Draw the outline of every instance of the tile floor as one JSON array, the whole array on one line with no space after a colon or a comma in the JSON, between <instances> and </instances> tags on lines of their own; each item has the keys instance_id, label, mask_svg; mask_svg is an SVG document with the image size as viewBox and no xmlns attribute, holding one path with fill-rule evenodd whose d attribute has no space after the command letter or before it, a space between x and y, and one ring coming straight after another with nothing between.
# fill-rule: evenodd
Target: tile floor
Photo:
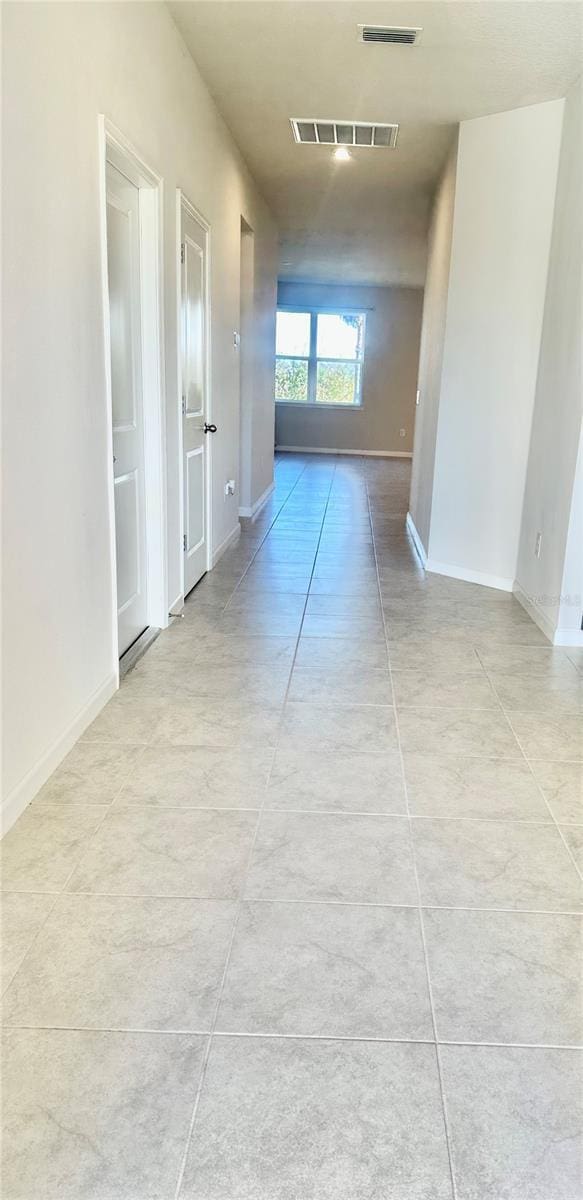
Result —
<instances>
[{"instance_id":1,"label":"tile floor","mask_svg":"<svg viewBox=\"0 0 583 1200\"><path fill-rule=\"evenodd\" d=\"M4 1200L577 1200L583 1160L577 1137L582 1093L581 880L576 864L583 846L583 658L552 648L509 595L422 572L404 529L410 470L405 462L287 455L277 462L276 491L267 509L191 595L184 614L155 644L4 841Z\"/></svg>"}]
</instances>

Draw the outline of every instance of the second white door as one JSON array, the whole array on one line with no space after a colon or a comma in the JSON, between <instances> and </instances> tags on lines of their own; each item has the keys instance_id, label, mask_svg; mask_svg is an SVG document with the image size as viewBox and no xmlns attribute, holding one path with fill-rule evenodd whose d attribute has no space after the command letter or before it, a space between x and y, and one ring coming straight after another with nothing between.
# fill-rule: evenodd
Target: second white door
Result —
<instances>
[{"instance_id":1,"label":"second white door","mask_svg":"<svg viewBox=\"0 0 583 1200\"><path fill-rule=\"evenodd\" d=\"M208 438L216 429L208 423L207 371L208 326L206 296L207 248L207 231L183 203L181 209L181 323L182 345L182 391L184 542L184 595L188 594L207 569L207 511Z\"/></svg>"},{"instance_id":2,"label":"second white door","mask_svg":"<svg viewBox=\"0 0 583 1200\"><path fill-rule=\"evenodd\" d=\"M108 162L107 167L107 245L111 357L117 593L119 656L124 653L148 625L148 598L147 593L143 407L141 353L140 246L140 190Z\"/></svg>"}]
</instances>

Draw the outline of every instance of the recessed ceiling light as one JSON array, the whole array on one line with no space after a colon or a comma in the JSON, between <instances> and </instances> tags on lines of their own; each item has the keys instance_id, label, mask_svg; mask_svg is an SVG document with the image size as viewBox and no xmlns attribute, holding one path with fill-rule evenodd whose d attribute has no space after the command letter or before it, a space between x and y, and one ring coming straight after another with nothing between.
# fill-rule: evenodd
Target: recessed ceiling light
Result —
<instances>
[{"instance_id":1,"label":"recessed ceiling light","mask_svg":"<svg viewBox=\"0 0 583 1200\"><path fill-rule=\"evenodd\" d=\"M335 160L340 161L348 161L352 158L349 152L345 147L340 147L336 149L333 156Z\"/></svg>"}]
</instances>

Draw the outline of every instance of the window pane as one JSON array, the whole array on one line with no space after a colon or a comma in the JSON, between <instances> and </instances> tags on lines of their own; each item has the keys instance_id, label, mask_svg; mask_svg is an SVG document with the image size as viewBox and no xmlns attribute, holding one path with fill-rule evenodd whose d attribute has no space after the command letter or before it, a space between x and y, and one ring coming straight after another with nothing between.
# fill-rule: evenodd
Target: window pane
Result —
<instances>
[{"instance_id":1,"label":"window pane","mask_svg":"<svg viewBox=\"0 0 583 1200\"><path fill-rule=\"evenodd\" d=\"M363 354L364 336L364 316L360 314L319 314L317 320L317 357L322 358L361 359Z\"/></svg>"},{"instance_id":2,"label":"window pane","mask_svg":"<svg viewBox=\"0 0 583 1200\"><path fill-rule=\"evenodd\" d=\"M277 315L276 336L276 354L288 356L308 356L310 352L310 314L278 311Z\"/></svg>"},{"instance_id":3,"label":"window pane","mask_svg":"<svg viewBox=\"0 0 583 1200\"><path fill-rule=\"evenodd\" d=\"M275 383L275 400L282 401L308 402L308 363L304 360L279 358L276 362Z\"/></svg>"},{"instance_id":4,"label":"window pane","mask_svg":"<svg viewBox=\"0 0 583 1200\"><path fill-rule=\"evenodd\" d=\"M317 369L317 391L316 398L317 402L326 404L350 404L359 403L359 380L361 368L359 364L336 362L318 362Z\"/></svg>"}]
</instances>

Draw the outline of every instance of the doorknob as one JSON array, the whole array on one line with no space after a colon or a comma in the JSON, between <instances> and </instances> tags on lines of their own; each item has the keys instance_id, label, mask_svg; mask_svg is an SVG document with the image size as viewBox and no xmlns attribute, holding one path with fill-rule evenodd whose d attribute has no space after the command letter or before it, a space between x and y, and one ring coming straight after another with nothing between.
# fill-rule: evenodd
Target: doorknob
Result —
<instances>
[{"instance_id":1,"label":"doorknob","mask_svg":"<svg viewBox=\"0 0 583 1200\"><path fill-rule=\"evenodd\" d=\"M210 424L205 422L204 427L204 432L205 434L209 433L213 433L217 432L217 428L216 424Z\"/></svg>"}]
</instances>

